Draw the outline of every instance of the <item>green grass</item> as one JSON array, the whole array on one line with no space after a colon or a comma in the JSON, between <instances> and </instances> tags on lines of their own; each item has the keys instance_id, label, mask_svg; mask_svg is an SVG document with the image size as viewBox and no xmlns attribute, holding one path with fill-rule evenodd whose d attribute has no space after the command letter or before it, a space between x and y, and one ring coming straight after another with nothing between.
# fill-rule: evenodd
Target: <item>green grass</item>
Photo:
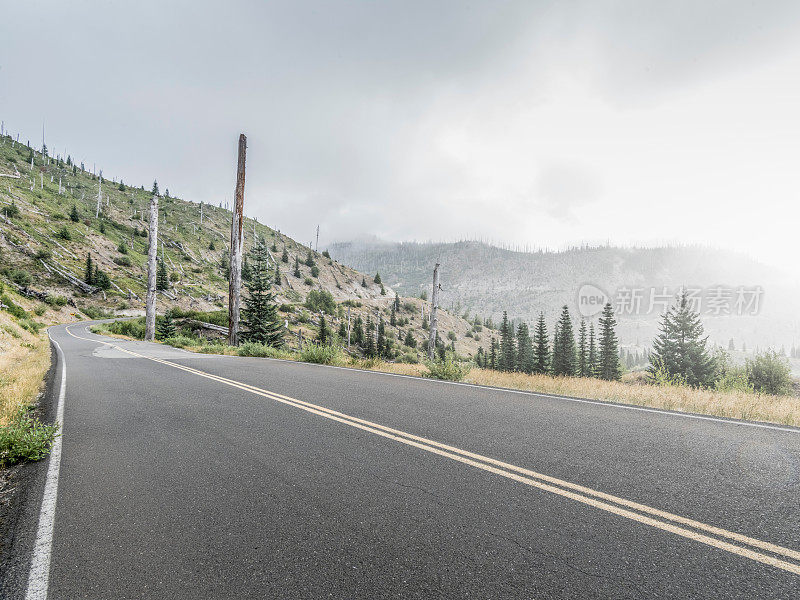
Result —
<instances>
[{"instance_id":1,"label":"green grass","mask_svg":"<svg viewBox=\"0 0 800 600\"><path fill-rule=\"evenodd\" d=\"M6 427L0 427L0 466L6 466L25 461L35 461L46 457L49 453L59 428L57 424L51 425L44 424L35 417L27 407L21 407L18 413Z\"/></svg>"}]
</instances>

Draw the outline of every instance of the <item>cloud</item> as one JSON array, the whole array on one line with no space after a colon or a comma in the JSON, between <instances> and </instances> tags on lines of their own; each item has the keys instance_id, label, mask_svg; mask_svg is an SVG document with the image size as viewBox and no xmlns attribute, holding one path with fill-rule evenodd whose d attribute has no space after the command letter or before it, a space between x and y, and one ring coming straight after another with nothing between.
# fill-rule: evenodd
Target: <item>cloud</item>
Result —
<instances>
[{"instance_id":1,"label":"cloud","mask_svg":"<svg viewBox=\"0 0 800 600\"><path fill-rule=\"evenodd\" d=\"M542 169L537 182L536 194L538 201L538 205L554 218L562 221L571 222L577 219L576 211L590 202L598 198L602 190L599 180L594 174L579 165L564 163L560 164L552 164Z\"/></svg>"}]
</instances>

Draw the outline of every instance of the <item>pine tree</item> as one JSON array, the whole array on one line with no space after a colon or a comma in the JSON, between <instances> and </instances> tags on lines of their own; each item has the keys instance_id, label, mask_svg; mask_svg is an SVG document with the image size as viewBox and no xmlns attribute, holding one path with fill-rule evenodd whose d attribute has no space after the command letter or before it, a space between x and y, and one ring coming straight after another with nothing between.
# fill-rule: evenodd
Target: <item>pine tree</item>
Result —
<instances>
[{"instance_id":1,"label":"pine tree","mask_svg":"<svg viewBox=\"0 0 800 600\"><path fill-rule=\"evenodd\" d=\"M358 346L362 345L364 341L364 329L362 316L358 315L355 319L352 334L352 341Z\"/></svg>"},{"instance_id":2,"label":"pine tree","mask_svg":"<svg viewBox=\"0 0 800 600\"><path fill-rule=\"evenodd\" d=\"M110 279L106 273L95 266L95 269L93 277L93 284L97 287L102 290L106 290L110 289L111 285Z\"/></svg>"},{"instance_id":3,"label":"pine tree","mask_svg":"<svg viewBox=\"0 0 800 600\"><path fill-rule=\"evenodd\" d=\"M533 354L534 358L533 367L533 372L539 374L545 374L549 372L551 358L548 335L544 314L545 313L541 312L535 329L533 343Z\"/></svg>"},{"instance_id":4,"label":"pine tree","mask_svg":"<svg viewBox=\"0 0 800 600\"><path fill-rule=\"evenodd\" d=\"M376 274L373 279L374 283L380 285L382 282L379 272L376 272Z\"/></svg>"},{"instance_id":5,"label":"pine tree","mask_svg":"<svg viewBox=\"0 0 800 600\"><path fill-rule=\"evenodd\" d=\"M362 277L362 279L361 286L365 288L367 287L367 285L366 281L364 277Z\"/></svg>"},{"instance_id":6,"label":"pine tree","mask_svg":"<svg viewBox=\"0 0 800 600\"><path fill-rule=\"evenodd\" d=\"M396 291L396 293L393 306L395 311L400 311L401 308L400 303L399 295Z\"/></svg>"},{"instance_id":7,"label":"pine tree","mask_svg":"<svg viewBox=\"0 0 800 600\"><path fill-rule=\"evenodd\" d=\"M259 343L274 347L281 347L283 343L283 325L277 311L274 294L270 291L271 279L268 250L263 241L259 240L250 252L251 263L251 278L246 284L247 294L243 299L242 322L243 329L242 338L246 341Z\"/></svg>"},{"instance_id":8,"label":"pine tree","mask_svg":"<svg viewBox=\"0 0 800 600\"><path fill-rule=\"evenodd\" d=\"M590 377L592 374L589 368L588 356L587 331L585 320L581 319L578 338L578 375L581 377Z\"/></svg>"},{"instance_id":9,"label":"pine tree","mask_svg":"<svg viewBox=\"0 0 800 600\"><path fill-rule=\"evenodd\" d=\"M394 327L397 326L397 321L395 304L393 303L391 307L390 318L390 326Z\"/></svg>"},{"instance_id":10,"label":"pine tree","mask_svg":"<svg viewBox=\"0 0 800 600\"><path fill-rule=\"evenodd\" d=\"M499 370L504 371L514 371L516 361L515 350L515 344L513 324L510 323L506 311L504 311L500 332L501 336L500 347Z\"/></svg>"},{"instance_id":11,"label":"pine tree","mask_svg":"<svg viewBox=\"0 0 800 600\"><path fill-rule=\"evenodd\" d=\"M489 367L494 370L498 368L498 352L499 346L497 342L496 338L492 337L490 346Z\"/></svg>"},{"instance_id":12,"label":"pine tree","mask_svg":"<svg viewBox=\"0 0 800 600\"><path fill-rule=\"evenodd\" d=\"M246 282L250 280L251 276L251 271L247 255L246 254L243 261L241 271L241 276L242 280Z\"/></svg>"},{"instance_id":13,"label":"pine tree","mask_svg":"<svg viewBox=\"0 0 800 600\"><path fill-rule=\"evenodd\" d=\"M598 369L598 360L594 325L591 323L589 329L589 341L588 345L587 368L588 377L596 377Z\"/></svg>"},{"instance_id":14,"label":"pine tree","mask_svg":"<svg viewBox=\"0 0 800 600\"><path fill-rule=\"evenodd\" d=\"M386 291L384 286L382 283L380 286L380 294L382 295L386 295Z\"/></svg>"},{"instance_id":15,"label":"pine tree","mask_svg":"<svg viewBox=\"0 0 800 600\"><path fill-rule=\"evenodd\" d=\"M282 277L280 272L280 268L278 264L276 264L275 270L274 281L275 285L280 286L282 283Z\"/></svg>"},{"instance_id":16,"label":"pine tree","mask_svg":"<svg viewBox=\"0 0 800 600\"><path fill-rule=\"evenodd\" d=\"M94 273L93 262L90 254L87 254L87 257L85 265L85 269L84 280L87 284L92 285L94 284Z\"/></svg>"},{"instance_id":17,"label":"pine tree","mask_svg":"<svg viewBox=\"0 0 800 600\"><path fill-rule=\"evenodd\" d=\"M604 307L599 322L599 355L597 376L602 379L611 380L619 380L621 377L621 369L618 345L618 341L615 329L616 325L616 321L611 303L607 302Z\"/></svg>"},{"instance_id":18,"label":"pine tree","mask_svg":"<svg viewBox=\"0 0 800 600\"><path fill-rule=\"evenodd\" d=\"M706 345L707 339L698 313L691 309L685 290L679 297L677 303L668 309L662 318L660 333L654 341L650 372L653 377L659 372L681 379L691 386L707 386L713 383L715 369L713 360L709 355Z\"/></svg>"},{"instance_id":19,"label":"pine tree","mask_svg":"<svg viewBox=\"0 0 800 600\"><path fill-rule=\"evenodd\" d=\"M366 320L366 326L364 334L364 354L368 357L375 357L376 355L374 328L371 318L368 316Z\"/></svg>"},{"instance_id":20,"label":"pine tree","mask_svg":"<svg viewBox=\"0 0 800 600\"><path fill-rule=\"evenodd\" d=\"M152 195L157 196L159 195L159 189L157 181L154 180L154 181L151 193Z\"/></svg>"},{"instance_id":21,"label":"pine tree","mask_svg":"<svg viewBox=\"0 0 800 600\"><path fill-rule=\"evenodd\" d=\"M573 329L571 319L567 305L563 305L560 318L557 324L554 344L552 369L555 376L573 376L576 372L576 349Z\"/></svg>"},{"instance_id":22,"label":"pine tree","mask_svg":"<svg viewBox=\"0 0 800 600\"><path fill-rule=\"evenodd\" d=\"M405 345L412 348L416 348L417 343L410 329L406 333L405 337L404 342Z\"/></svg>"},{"instance_id":23,"label":"pine tree","mask_svg":"<svg viewBox=\"0 0 800 600\"><path fill-rule=\"evenodd\" d=\"M156 281L156 289L160 291L169 290L169 279L166 267L164 260L158 260L157 274Z\"/></svg>"},{"instance_id":24,"label":"pine tree","mask_svg":"<svg viewBox=\"0 0 800 600\"><path fill-rule=\"evenodd\" d=\"M385 332L385 324L383 318L384 317L380 317L378 328L376 350L378 356L382 357L386 356L387 352L387 342Z\"/></svg>"},{"instance_id":25,"label":"pine tree","mask_svg":"<svg viewBox=\"0 0 800 600\"><path fill-rule=\"evenodd\" d=\"M284 246L283 252L281 257L281 261L284 263L288 264L289 260L289 256L287 251L285 247Z\"/></svg>"},{"instance_id":26,"label":"pine tree","mask_svg":"<svg viewBox=\"0 0 800 600\"><path fill-rule=\"evenodd\" d=\"M305 265L309 267L313 267L315 264L311 250L309 250L307 254L307 257L305 261Z\"/></svg>"},{"instance_id":27,"label":"pine tree","mask_svg":"<svg viewBox=\"0 0 800 600\"><path fill-rule=\"evenodd\" d=\"M340 339L342 342L346 341L347 335L347 328L346 321L342 320L339 327L338 331L338 335Z\"/></svg>"},{"instance_id":28,"label":"pine tree","mask_svg":"<svg viewBox=\"0 0 800 600\"><path fill-rule=\"evenodd\" d=\"M70 214L70 220L73 222L77 222L80 220L80 216L76 206L77 205L73 204Z\"/></svg>"},{"instance_id":29,"label":"pine tree","mask_svg":"<svg viewBox=\"0 0 800 600\"><path fill-rule=\"evenodd\" d=\"M321 313L320 316L319 333L318 331L317 341L321 346L329 345L329 334L325 318L324 313Z\"/></svg>"},{"instance_id":30,"label":"pine tree","mask_svg":"<svg viewBox=\"0 0 800 600\"><path fill-rule=\"evenodd\" d=\"M517 342L516 365L516 370L528 374L532 374L534 367L534 357L533 346L528 327L526 323L522 322L517 329Z\"/></svg>"},{"instance_id":31,"label":"pine tree","mask_svg":"<svg viewBox=\"0 0 800 600\"><path fill-rule=\"evenodd\" d=\"M156 338L159 340L165 340L176 335L176 329L171 310L167 310L162 318L158 322L156 330Z\"/></svg>"},{"instance_id":32,"label":"pine tree","mask_svg":"<svg viewBox=\"0 0 800 600\"><path fill-rule=\"evenodd\" d=\"M485 368L485 353L482 346L478 348L476 356L476 366L480 368Z\"/></svg>"},{"instance_id":33,"label":"pine tree","mask_svg":"<svg viewBox=\"0 0 800 600\"><path fill-rule=\"evenodd\" d=\"M299 268L299 259L297 256L295 259L294 271L293 274L296 278L301 278L302 276L301 272Z\"/></svg>"}]
</instances>

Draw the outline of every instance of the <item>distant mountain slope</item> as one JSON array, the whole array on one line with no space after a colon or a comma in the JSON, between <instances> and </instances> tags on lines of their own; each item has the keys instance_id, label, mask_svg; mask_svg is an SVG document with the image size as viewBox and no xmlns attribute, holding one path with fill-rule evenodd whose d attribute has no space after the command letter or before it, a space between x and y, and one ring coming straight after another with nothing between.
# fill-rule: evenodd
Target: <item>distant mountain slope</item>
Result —
<instances>
[{"instance_id":1,"label":"distant mountain slope","mask_svg":"<svg viewBox=\"0 0 800 600\"><path fill-rule=\"evenodd\" d=\"M381 272L385 282L409 296L429 289L434 262L441 262L443 305L497 318L507 309L510 316L531 321L543 310L552 324L561 305L566 304L577 314L579 290L585 285L600 288L616 305L625 306L622 294L639 294L640 309L634 315L620 309L620 332L625 343L647 346L655 333L658 319L663 309L664 287L669 298L682 286L700 291L702 314L713 340L723 344L733 337L736 344L787 346L800 341L796 310L800 297L791 289L796 283L782 284L774 272L743 255L702 247L633 248L607 247L586 247L557 252L517 252L474 241L447 243L390 243L377 241L335 243L329 248L332 256L361 270ZM737 315L736 299L741 290L750 301L757 296L761 303L756 314ZM730 294L730 315L717 315L707 311L715 294ZM650 309L651 299L658 300Z\"/></svg>"}]
</instances>

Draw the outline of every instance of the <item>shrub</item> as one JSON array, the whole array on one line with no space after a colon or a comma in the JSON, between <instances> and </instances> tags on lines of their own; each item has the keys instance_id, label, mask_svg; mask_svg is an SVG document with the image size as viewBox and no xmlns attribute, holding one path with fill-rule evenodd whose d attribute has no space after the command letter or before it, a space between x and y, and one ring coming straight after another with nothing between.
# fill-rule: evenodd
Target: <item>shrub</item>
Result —
<instances>
[{"instance_id":1,"label":"shrub","mask_svg":"<svg viewBox=\"0 0 800 600\"><path fill-rule=\"evenodd\" d=\"M46 248L42 248L37 251L35 257L38 260L46 260L50 259L52 255L50 250Z\"/></svg>"},{"instance_id":2,"label":"shrub","mask_svg":"<svg viewBox=\"0 0 800 600\"><path fill-rule=\"evenodd\" d=\"M42 324L35 321L31 319L21 319L17 322L22 328L32 333L37 334L43 326Z\"/></svg>"},{"instance_id":3,"label":"shrub","mask_svg":"<svg viewBox=\"0 0 800 600\"><path fill-rule=\"evenodd\" d=\"M791 390L791 371L787 360L773 349L756 355L753 359L746 360L749 381L757 392L773 395L789 394Z\"/></svg>"},{"instance_id":4,"label":"shrub","mask_svg":"<svg viewBox=\"0 0 800 600\"><path fill-rule=\"evenodd\" d=\"M746 368L729 367L720 376L715 383L715 387L718 391L729 392L735 392L754 393L754 388L749 379L748 373Z\"/></svg>"},{"instance_id":5,"label":"shrub","mask_svg":"<svg viewBox=\"0 0 800 600\"><path fill-rule=\"evenodd\" d=\"M425 377L442 380L453 381L460 381L464 379L470 371L470 366L465 364L458 363L451 359L427 363L428 372L423 375Z\"/></svg>"},{"instance_id":6,"label":"shrub","mask_svg":"<svg viewBox=\"0 0 800 600\"><path fill-rule=\"evenodd\" d=\"M301 323L308 323L310 320L310 316L308 312L309 311L303 310L296 320Z\"/></svg>"},{"instance_id":7,"label":"shrub","mask_svg":"<svg viewBox=\"0 0 800 600\"><path fill-rule=\"evenodd\" d=\"M177 335L175 336L169 337L164 340L164 344L179 348L183 348L189 346L198 345L200 341L199 339L183 335Z\"/></svg>"},{"instance_id":8,"label":"shrub","mask_svg":"<svg viewBox=\"0 0 800 600\"><path fill-rule=\"evenodd\" d=\"M294 312L294 308L292 305L283 303L285 304L279 304L278 310L281 312L288 313L292 313Z\"/></svg>"},{"instance_id":9,"label":"shrub","mask_svg":"<svg viewBox=\"0 0 800 600\"><path fill-rule=\"evenodd\" d=\"M336 313L337 305L331 293L326 290L311 290L308 294L306 299L305 306L310 310L315 312L322 311L328 314L332 315Z\"/></svg>"},{"instance_id":10,"label":"shrub","mask_svg":"<svg viewBox=\"0 0 800 600\"><path fill-rule=\"evenodd\" d=\"M118 265L122 266L129 267L133 264L130 258L126 256L119 256L113 258L113 262Z\"/></svg>"},{"instance_id":11,"label":"shrub","mask_svg":"<svg viewBox=\"0 0 800 600\"><path fill-rule=\"evenodd\" d=\"M319 277L319 272L320 274L319 268L315 265L313 266L312 266L310 271L312 276L312 277L317 278Z\"/></svg>"},{"instance_id":12,"label":"shrub","mask_svg":"<svg viewBox=\"0 0 800 600\"><path fill-rule=\"evenodd\" d=\"M329 346L319 345L312 343L307 343L300 353L300 361L318 364L337 365L344 363L344 356L342 350L335 346Z\"/></svg>"},{"instance_id":13,"label":"shrub","mask_svg":"<svg viewBox=\"0 0 800 600\"><path fill-rule=\"evenodd\" d=\"M138 339L144 339L145 329L145 321L144 316L138 319L114 321L108 324L108 331L117 335L123 335ZM86 309L81 310L86 314ZM96 318L88 315L91 318Z\"/></svg>"},{"instance_id":14,"label":"shrub","mask_svg":"<svg viewBox=\"0 0 800 600\"><path fill-rule=\"evenodd\" d=\"M0 304L4 305L4 309L18 319L23 319L27 318L27 313L24 309L13 302L7 295L3 294L4 295L0 295Z\"/></svg>"},{"instance_id":15,"label":"shrub","mask_svg":"<svg viewBox=\"0 0 800 600\"><path fill-rule=\"evenodd\" d=\"M305 285L312 286L313 286L314 283L312 278L306 277L304 280Z\"/></svg>"},{"instance_id":16,"label":"shrub","mask_svg":"<svg viewBox=\"0 0 800 600\"><path fill-rule=\"evenodd\" d=\"M45 301L46 303L55 308L59 308L65 306L68 302L68 298L64 296L56 295L48 295Z\"/></svg>"},{"instance_id":17,"label":"shrub","mask_svg":"<svg viewBox=\"0 0 800 600\"><path fill-rule=\"evenodd\" d=\"M0 428L0 465L5 466L28 460L39 460L47 456L58 431L58 424L50 425L42 423L30 413L28 408L23 407L7 426Z\"/></svg>"},{"instance_id":18,"label":"shrub","mask_svg":"<svg viewBox=\"0 0 800 600\"><path fill-rule=\"evenodd\" d=\"M457 337L454 331L449 331L447 335L447 338L452 341L456 341Z\"/></svg>"},{"instance_id":19,"label":"shrub","mask_svg":"<svg viewBox=\"0 0 800 600\"><path fill-rule=\"evenodd\" d=\"M33 311L36 316L40 316L44 315L47 309L47 305L41 304L43 305L38 305Z\"/></svg>"},{"instance_id":20,"label":"shrub","mask_svg":"<svg viewBox=\"0 0 800 600\"><path fill-rule=\"evenodd\" d=\"M23 287L27 287L31 285L33 278L29 272L25 270L17 269L13 269L8 275L11 280L18 285Z\"/></svg>"},{"instance_id":21,"label":"shrub","mask_svg":"<svg viewBox=\"0 0 800 600\"><path fill-rule=\"evenodd\" d=\"M398 361L402 363L413 364L419 364L419 359L417 355L412 353L405 353L399 357Z\"/></svg>"},{"instance_id":22,"label":"shrub","mask_svg":"<svg viewBox=\"0 0 800 600\"><path fill-rule=\"evenodd\" d=\"M265 344L254 342L245 342L238 347L238 355L244 357L275 358L284 358L288 355L286 352Z\"/></svg>"},{"instance_id":23,"label":"shrub","mask_svg":"<svg viewBox=\"0 0 800 600\"><path fill-rule=\"evenodd\" d=\"M70 241L72 238L71 234L68 228L67 228L65 224L58 232L57 235L60 239L67 241Z\"/></svg>"}]
</instances>

